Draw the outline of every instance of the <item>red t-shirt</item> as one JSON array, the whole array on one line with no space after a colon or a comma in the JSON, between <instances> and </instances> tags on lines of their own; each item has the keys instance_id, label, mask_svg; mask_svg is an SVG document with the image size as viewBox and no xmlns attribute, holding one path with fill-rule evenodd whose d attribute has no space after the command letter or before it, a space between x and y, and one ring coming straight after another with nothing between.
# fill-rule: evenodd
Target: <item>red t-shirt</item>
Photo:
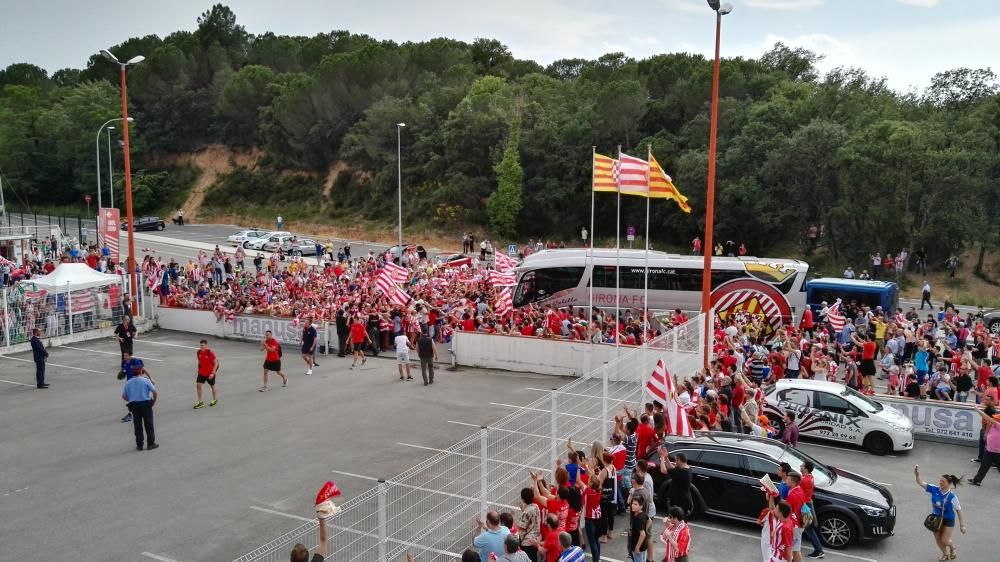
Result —
<instances>
[{"instance_id":1,"label":"red t-shirt","mask_svg":"<svg viewBox=\"0 0 1000 562\"><path fill-rule=\"evenodd\" d=\"M725 367L727 372L733 372L734 369L737 362L735 355L726 354L722 357L721 361Z\"/></svg>"},{"instance_id":2,"label":"red t-shirt","mask_svg":"<svg viewBox=\"0 0 1000 562\"><path fill-rule=\"evenodd\" d=\"M281 359L278 353L279 346L279 342L275 338L270 338L265 340L264 344L266 351L265 360L269 362L278 361Z\"/></svg>"},{"instance_id":3,"label":"red t-shirt","mask_svg":"<svg viewBox=\"0 0 1000 562\"><path fill-rule=\"evenodd\" d=\"M352 343L357 344L361 344L365 339L366 332L363 324L359 323L353 323L350 327L350 335Z\"/></svg>"},{"instance_id":4,"label":"red t-shirt","mask_svg":"<svg viewBox=\"0 0 1000 562\"><path fill-rule=\"evenodd\" d=\"M636 460L644 462L646 459L646 454L648 446L652 443L656 435L655 430L647 424L639 423L636 432L637 437Z\"/></svg>"},{"instance_id":5,"label":"red t-shirt","mask_svg":"<svg viewBox=\"0 0 1000 562\"><path fill-rule=\"evenodd\" d=\"M601 519L601 491L595 489L588 486L588 487L583 493L585 518L590 520Z\"/></svg>"},{"instance_id":6,"label":"red t-shirt","mask_svg":"<svg viewBox=\"0 0 1000 562\"><path fill-rule=\"evenodd\" d=\"M988 365L984 364L977 367L977 381L976 383L977 387L982 388L986 386L989 378L992 373L991 369Z\"/></svg>"},{"instance_id":7,"label":"red t-shirt","mask_svg":"<svg viewBox=\"0 0 1000 562\"><path fill-rule=\"evenodd\" d=\"M877 349L876 343L872 341L867 341L863 343L862 352L862 360L874 360Z\"/></svg>"},{"instance_id":8,"label":"red t-shirt","mask_svg":"<svg viewBox=\"0 0 1000 562\"><path fill-rule=\"evenodd\" d=\"M198 365L198 375L203 376L209 376L213 375L215 366L216 356L214 352L210 349L202 350L199 349L196 353Z\"/></svg>"},{"instance_id":9,"label":"red t-shirt","mask_svg":"<svg viewBox=\"0 0 1000 562\"><path fill-rule=\"evenodd\" d=\"M521 335L526 336L534 336L534 324L526 324L520 331Z\"/></svg>"},{"instance_id":10,"label":"red t-shirt","mask_svg":"<svg viewBox=\"0 0 1000 562\"><path fill-rule=\"evenodd\" d=\"M732 403L734 407L740 407L745 402L746 396L746 392L744 386L741 384L734 386L732 390L733 394Z\"/></svg>"},{"instance_id":11,"label":"red t-shirt","mask_svg":"<svg viewBox=\"0 0 1000 562\"><path fill-rule=\"evenodd\" d=\"M470 332L475 331L475 324L474 319L471 318L461 321L462 331Z\"/></svg>"},{"instance_id":12,"label":"red t-shirt","mask_svg":"<svg viewBox=\"0 0 1000 562\"><path fill-rule=\"evenodd\" d=\"M801 512L802 506L806 503L805 498L805 493L801 485L790 490L786 499L789 505L791 506L796 523L801 522L802 517Z\"/></svg>"},{"instance_id":13,"label":"red t-shirt","mask_svg":"<svg viewBox=\"0 0 1000 562\"><path fill-rule=\"evenodd\" d=\"M565 530L561 527L547 532L543 541L543 546L546 552L545 557L545 562L558 562L562 550L558 538L560 533ZM543 527L548 529L548 524Z\"/></svg>"},{"instance_id":14,"label":"red t-shirt","mask_svg":"<svg viewBox=\"0 0 1000 562\"><path fill-rule=\"evenodd\" d=\"M809 503L812 502L815 487L814 478L811 474L802 473L800 485L804 495L805 503Z\"/></svg>"},{"instance_id":15,"label":"red t-shirt","mask_svg":"<svg viewBox=\"0 0 1000 562\"><path fill-rule=\"evenodd\" d=\"M784 561L789 559L788 553L794 542L794 530L795 524L792 518L790 517L780 523L776 535L776 540L772 547L773 559Z\"/></svg>"},{"instance_id":16,"label":"red t-shirt","mask_svg":"<svg viewBox=\"0 0 1000 562\"><path fill-rule=\"evenodd\" d=\"M559 521L559 527L562 529L566 529L569 509L568 502L557 497L547 500L544 507L545 507L547 514L556 514Z\"/></svg>"},{"instance_id":17,"label":"red t-shirt","mask_svg":"<svg viewBox=\"0 0 1000 562\"><path fill-rule=\"evenodd\" d=\"M776 351L772 351L768 357L772 372L772 376L779 379L784 377L785 365L785 359L783 355Z\"/></svg>"}]
</instances>

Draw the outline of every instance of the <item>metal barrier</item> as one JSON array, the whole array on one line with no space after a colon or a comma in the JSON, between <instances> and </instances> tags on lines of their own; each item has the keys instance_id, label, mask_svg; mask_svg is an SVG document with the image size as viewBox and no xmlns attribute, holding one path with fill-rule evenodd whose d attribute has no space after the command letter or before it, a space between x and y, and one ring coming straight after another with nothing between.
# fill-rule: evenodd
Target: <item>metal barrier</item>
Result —
<instances>
[{"instance_id":1,"label":"metal barrier","mask_svg":"<svg viewBox=\"0 0 1000 562\"><path fill-rule=\"evenodd\" d=\"M528 471L548 473L570 437L585 451L594 441L606 446L614 416L626 404L634 405L643 400L643 389L657 361L662 358L669 371L684 377L699 369L703 358L704 313L639 348L624 349L620 357L545 395L391 479L379 481L374 488L341 504L341 511L328 521L330 558L339 562L382 562L401 559L406 550L414 554L420 562L452 560L473 544L472 523L475 516L489 510L518 512L519 490L529 484ZM318 542L317 522L309 522L238 558L235 562L278 562L286 560L291 549L297 542L312 547Z\"/></svg>"}]
</instances>

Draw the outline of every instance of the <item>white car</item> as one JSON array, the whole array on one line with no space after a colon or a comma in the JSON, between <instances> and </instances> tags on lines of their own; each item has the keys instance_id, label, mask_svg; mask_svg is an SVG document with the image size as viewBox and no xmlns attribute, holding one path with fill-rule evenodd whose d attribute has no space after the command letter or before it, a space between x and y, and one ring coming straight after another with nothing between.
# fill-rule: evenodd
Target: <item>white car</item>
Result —
<instances>
[{"instance_id":1,"label":"white car","mask_svg":"<svg viewBox=\"0 0 1000 562\"><path fill-rule=\"evenodd\" d=\"M766 386L764 390L766 403L764 410L775 428L780 432L784 431L783 413L793 411L800 435L851 444L862 447L875 455L883 455L896 451L913 449L913 422L901 412L890 405L883 404L842 384L832 382L796 379L781 379L776 384Z\"/></svg>"},{"instance_id":2,"label":"white car","mask_svg":"<svg viewBox=\"0 0 1000 562\"><path fill-rule=\"evenodd\" d=\"M263 250L265 245L266 244L274 240L278 237L290 237L292 233L285 231L273 231L262 234L259 238L248 239L244 244L244 248L255 250Z\"/></svg>"},{"instance_id":3,"label":"white car","mask_svg":"<svg viewBox=\"0 0 1000 562\"><path fill-rule=\"evenodd\" d=\"M247 242L254 239L258 239L268 233L265 231L250 229L252 230L243 230L227 237L227 242L234 247L242 246L247 249Z\"/></svg>"}]
</instances>

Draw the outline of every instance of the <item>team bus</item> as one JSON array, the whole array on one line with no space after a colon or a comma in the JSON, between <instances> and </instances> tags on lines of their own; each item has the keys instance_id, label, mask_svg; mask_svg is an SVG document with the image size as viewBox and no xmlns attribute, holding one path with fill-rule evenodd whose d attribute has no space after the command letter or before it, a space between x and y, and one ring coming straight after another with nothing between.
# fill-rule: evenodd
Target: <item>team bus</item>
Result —
<instances>
[{"instance_id":1,"label":"team bus","mask_svg":"<svg viewBox=\"0 0 1000 562\"><path fill-rule=\"evenodd\" d=\"M551 305L557 307L587 307L589 300L589 285L593 269L593 304L601 308L614 308L616 293L616 263L620 268L620 308L643 309L646 252L641 250L594 249L592 258L588 249L555 249L528 255L517 269L518 276L512 302L518 307L530 304ZM795 259L744 257L712 257L712 306L722 320L732 314L746 313L763 315L774 326L796 322L806 306L805 280L809 264ZM652 310L700 310L704 259L700 256L689 256L653 251L649 254L648 308Z\"/></svg>"}]
</instances>

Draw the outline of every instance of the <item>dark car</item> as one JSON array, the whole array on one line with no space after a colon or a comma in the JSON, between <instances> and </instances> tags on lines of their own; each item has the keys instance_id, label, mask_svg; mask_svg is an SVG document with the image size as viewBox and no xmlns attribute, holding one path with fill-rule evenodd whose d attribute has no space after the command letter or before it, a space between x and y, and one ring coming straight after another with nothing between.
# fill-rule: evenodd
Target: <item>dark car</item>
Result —
<instances>
[{"instance_id":1,"label":"dark car","mask_svg":"<svg viewBox=\"0 0 1000 562\"><path fill-rule=\"evenodd\" d=\"M1000 309L994 309L985 313L983 319L984 324L992 335L1000 335Z\"/></svg>"},{"instance_id":2,"label":"dark car","mask_svg":"<svg viewBox=\"0 0 1000 562\"><path fill-rule=\"evenodd\" d=\"M804 453L774 440L757 438L733 433L712 432L689 438L670 436L664 442L671 455L683 451L691 467L692 492L695 515L706 514L754 524L767 503L759 481L765 474L777 484L779 463L786 462L796 471L806 459L814 463L815 494L814 499L819 534L824 544L833 548L845 548L863 539L882 539L892 534L896 519L896 510L891 493L884 487L864 477L820 463ZM646 458L658 467L650 469L657 498L666 498L671 483L666 475L659 472L659 453L653 447ZM665 508L665 501L657 501L657 508Z\"/></svg>"},{"instance_id":3,"label":"dark car","mask_svg":"<svg viewBox=\"0 0 1000 562\"><path fill-rule=\"evenodd\" d=\"M165 228L165 222L156 216L146 216L144 217L140 217L135 220L135 224L134 231L146 231L150 230L163 231ZM122 230L128 230L128 221L124 219L121 223Z\"/></svg>"}]
</instances>

